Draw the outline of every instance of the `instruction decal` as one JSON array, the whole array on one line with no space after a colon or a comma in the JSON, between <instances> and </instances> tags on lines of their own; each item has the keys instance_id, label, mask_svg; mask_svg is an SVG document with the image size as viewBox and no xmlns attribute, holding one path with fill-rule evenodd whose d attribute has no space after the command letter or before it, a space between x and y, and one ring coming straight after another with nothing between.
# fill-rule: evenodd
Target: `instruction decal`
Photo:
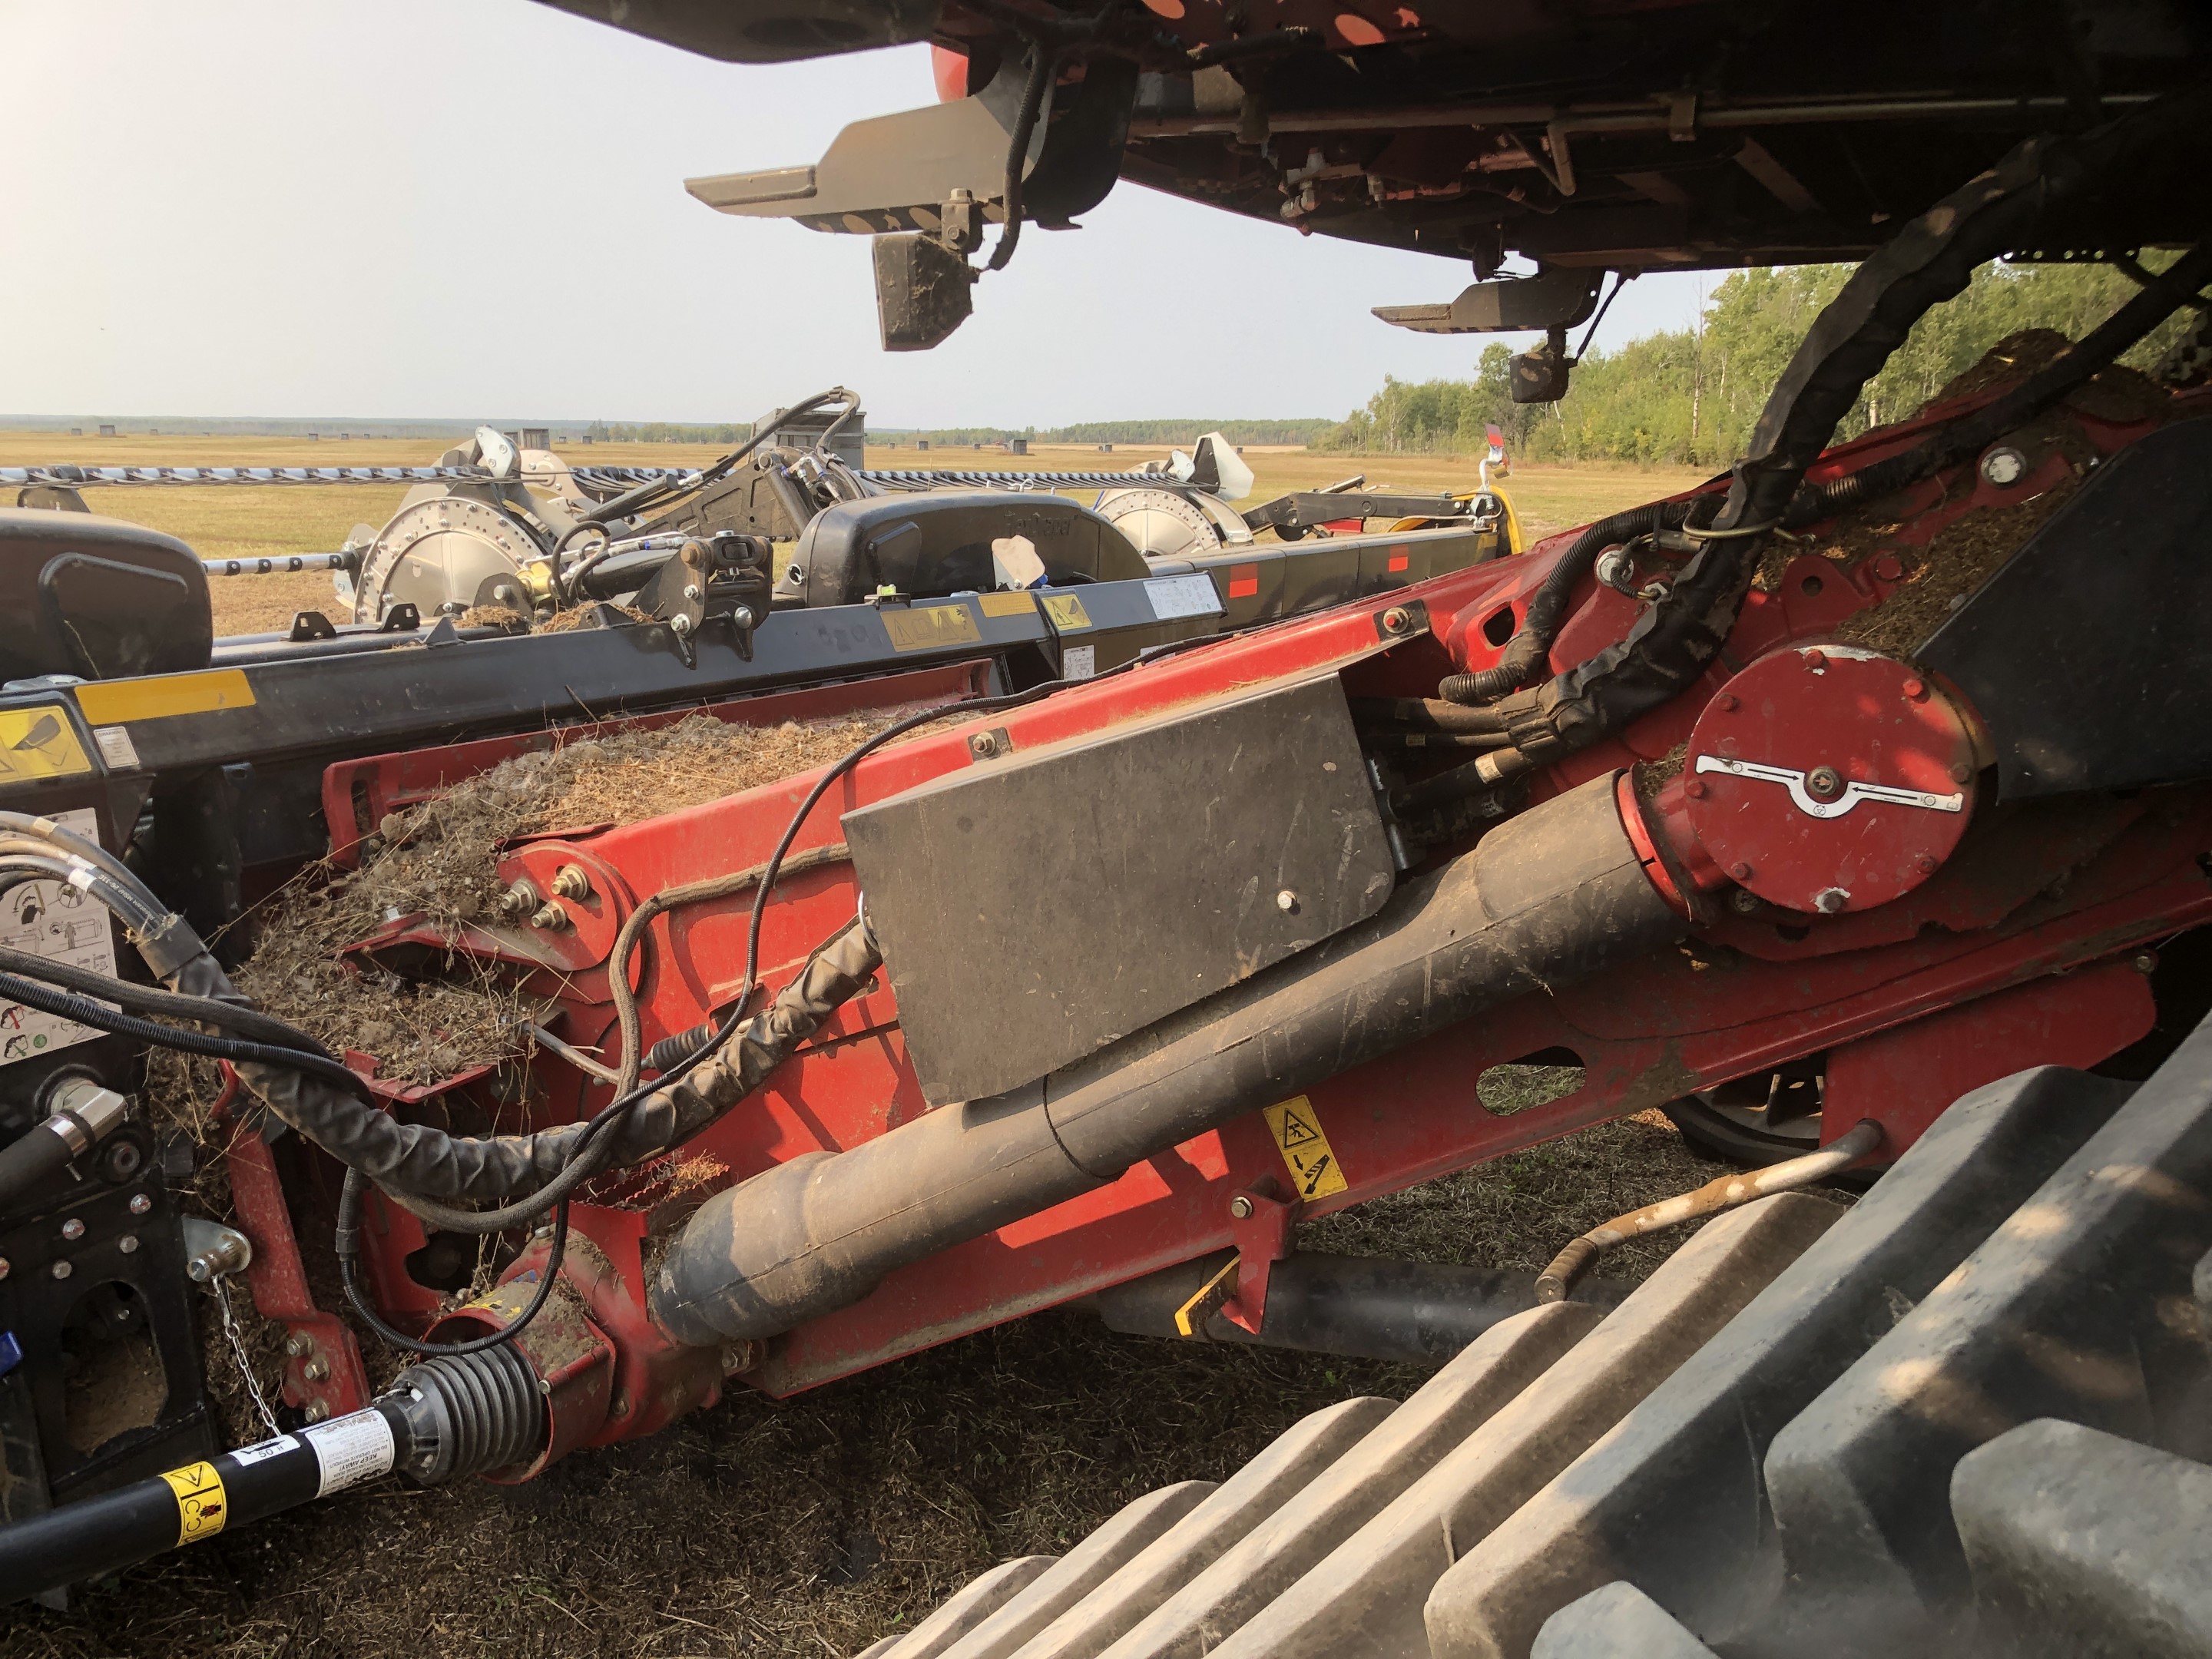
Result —
<instances>
[{"instance_id":1,"label":"instruction decal","mask_svg":"<svg viewBox=\"0 0 2212 1659\"><path fill-rule=\"evenodd\" d=\"M1310 1200L1344 1192L1349 1186L1322 1127L1319 1116L1305 1097L1300 1096L1281 1103L1263 1109L1263 1115L1300 1199Z\"/></svg>"},{"instance_id":2,"label":"instruction decal","mask_svg":"<svg viewBox=\"0 0 2212 1659\"><path fill-rule=\"evenodd\" d=\"M179 1547L216 1535L224 1529L228 1512L227 1494L220 1474L212 1462L198 1462L172 1471L163 1472L160 1478L172 1488L179 1511Z\"/></svg>"},{"instance_id":3,"label":"instruction decal","mask_svg":"<svg viewBox=\"0 0 2212 1659\"><path fill-rule=\"evenodd\" d=\"M112 931L107 911L80 889L64 881L40 878L26 881L0 894L0 945L113 977L117 968ZM101 1037L98 1030L0 997L0 1066ZM85 808L52 815L53 821L90 840L98 838L97 818L94 809Z\"/></svg>"},{"instance_id":4,"label":"instruction decal","mask_svg":"<svg viewBox=\"0 0 2212 1659\"><path fill-rule=\"evenodd\" d=\"M0 783L20 783L27 781L90 772L93 769L70 720L58 707L46 706L0 710Z\"/></svg>"},{"instance_id":5,"label":"instruction decal","mask_svg":"<svg viewBox=\"0 0 2212 1659\"><path fill-rule=\"evenodd\" d=\"M978 643L981 637L976 621L964 604L883 607L879 612L894 651L902 653Z\"/></svg>"}]
</instances>

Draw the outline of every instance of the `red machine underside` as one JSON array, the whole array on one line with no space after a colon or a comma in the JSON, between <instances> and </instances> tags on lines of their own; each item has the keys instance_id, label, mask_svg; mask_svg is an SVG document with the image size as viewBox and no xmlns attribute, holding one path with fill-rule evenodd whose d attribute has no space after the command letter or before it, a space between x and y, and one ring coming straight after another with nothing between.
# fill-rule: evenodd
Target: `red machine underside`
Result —
<instances>
[{"instance_id":1,"label":"red machine underside","mask_svg":"<svg viewBox=\"0 0 2212 1659\"><path fill-rule=\"evenodd\" d=\"M2139 952L2212 915L2200 854L2212 844L2212 790L2191 789L1983 808L1956 856L1894 902L1837 915L1701 918L1686 945L1551 996L1533 996L1307 1091L1349 1186L1304 1206L1313 1217L1785 1062L1825 1054L1826 1133L1877 1119L1895 1156L1960 1092L2033 1064L2093 1065L2146 1034L2154 1016ZM746 1355L745 1383L781 1396L1231 1244L1231 1194L1290 1176L1258 1114L1132 1168L1119 1182L892 1275L866 1299ZM755 1097L661 1165L601 1184L572 1223L604 1258L590 1298L611 1338L604 1362L617 1405L581 1443L631 1438L716 1395L719 1380L675 1362L641 1318L651 1241L678 1226L704 1193L803 1153L854 1146L924 1110L887 988L856 998ZM1496 661L1498 611L1520 608L1571 538L1559 536L1526 555L1430 581L1395 597L1425 606L1430 629L1393 641L1375 605L1325 613L1224 641L992 719L1025 749L1238 687L1334 671L1354 696L1427 696L1443 674ZM509 851L501 878L582 865L597 895L572 932L472 931L458 948L507 964L561 1003L556 1035L611 1057L617 1043L603 963L615 928L642 896L763 860L812 779L810 774L645 823L536 837ZM1904 578L1897 558L1872 556L1850 569L1809 553L1747 601L1729 647L1702 684L1626 732L1535 779L1539 798L1675 750L1725 681L1775 647L1825 638ZM653 923L635 978L647 1045L728 1004L741 974L749 896L687 908ZM951 722L870 757L812 814L793 851L836 844L840 813L971 763L962 726ZM783 881L765 920L763 979L775 989L857 904L850 866L832 862ZM492 764L516 744L476 745L333 768L331 799L390 803ZM445 1304L404 1270L425 1236L410 1215L374 1204L365 1245L374 1297L396 1323L425 1328ZM734 720L789 718L975 694L981 670L821 690L714 711ZM263 1311L335 1348L326 1381L294 1374L288 1397L343 1411L360 1397L359 1364L281 1269L253 1279ZM1490 1066L1571 1050L1587 1074L1569 1097L1502 1117L1482 1106L1476 1085ZM1972 507L2027 499L2051 477L1995 493L1969 470L1919 487L1893 542L1910 548ZM1618 636L1638 613L1636 601L1589 583L1553 655L1565 668ZM538 1056L533 1123L570 1121L605 1101L607 1088L550 1054ZM234 1179L260 1262L296 1255L268 1207L273 1180ZM1910 445L1917 427L1889 429L1832 453L1814 477L1832 477ZM2081 429L2106 453L2148 431L2081 418ZM407 1091L394 1109L441 1119L440 1091ZM373 945L386 951L423 937L403 920ZM535 1245L509 1275L534 1276Z\"/></svg>"}]
</instances>

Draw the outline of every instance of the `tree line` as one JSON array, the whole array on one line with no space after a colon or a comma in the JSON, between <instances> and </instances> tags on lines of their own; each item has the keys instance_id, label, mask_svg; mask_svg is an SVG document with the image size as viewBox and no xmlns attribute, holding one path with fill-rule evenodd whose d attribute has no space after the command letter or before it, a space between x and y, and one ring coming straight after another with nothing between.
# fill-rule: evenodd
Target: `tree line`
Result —
<instances>
[{"instance_id":1,"label":"tree line","mask_svg":"<svg viewBox=\"0 0 2212 1659\"><path fill-rule=\"evenodd\" d=\"M1412 383L1388 378L1382 391L1312 447L1363 453L1480 452L1490 425L1500 428L1515 457L1726 466L1741 454L1760 409L1814 318L1841 289L1852 266L1814 265L1747 270L1729 275L1709 295L1696 325L1587 353L1574 370L1568 396L1554 405L1514 405L1509 393L1510 346L1495 341L1483 347L1473 380ZM2131 279L2108 265L2087 264L1987 264L1977 270L1966 290L1923 316L1837 431L1838 440L1910 416L2003 337L2029 328L2051 328L2078 340L2136 291ZM2141 367L2156 360L2185 325L2173 319L2123 360ZM2152 254L2144 263L2160 269L2169 260Z\"/></svg>"}]
</instances>

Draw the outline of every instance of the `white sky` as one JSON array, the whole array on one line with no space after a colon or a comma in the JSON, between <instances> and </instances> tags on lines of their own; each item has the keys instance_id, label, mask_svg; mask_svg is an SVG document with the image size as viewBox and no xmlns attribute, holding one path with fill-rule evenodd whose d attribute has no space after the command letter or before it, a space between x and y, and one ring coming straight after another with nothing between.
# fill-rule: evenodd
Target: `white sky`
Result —
<instances>
[{"instance_id":1,"label":"white sky","mask_svg":"<svg viewBox=\"0 0 2212 1659\"><path fill-rule=\"evenodd\" d=\"M1012 266L978 286L976 316L933 353L885 355L878 345L866 240L713 213L682 191L683 177L814 161L844 122L932 100L927 51L916 47L767 69L723 65L518 0L0 0L0 415L431 417L532 414L566 419L739 421L837 381L862 390L874 425L1034 424L1141 416L1340 416L1394 375L1415 380L1468 374L1483 338L1418 337L1375 321L1370 306L1449 299L1471 276L1464 264L1304 237L1123 185L1073 234L1026 233ZM1698 279L1678 274L1633 283L1604 325L1608 343L1689 321Z\"/></svg>"}]
</instances>

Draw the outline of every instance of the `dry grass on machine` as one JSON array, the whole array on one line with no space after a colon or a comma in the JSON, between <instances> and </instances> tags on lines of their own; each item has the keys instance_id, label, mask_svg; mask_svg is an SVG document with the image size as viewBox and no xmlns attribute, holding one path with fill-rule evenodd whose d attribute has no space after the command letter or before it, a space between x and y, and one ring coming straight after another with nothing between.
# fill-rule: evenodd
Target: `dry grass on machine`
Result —
<instances>
[{"instance_id":1,"label":"dry grass on machine","mask_svg":"<svg viewBox=\"0 0 2212 1659\"><path fill-rule=\"evenodd\" d=\"M761 727L732 725L701 713L658 729L583 738L511 758L385 823L386 834L357 872L338 872L319 865L305 872L252 917L255 950L234 978L261 1006L301 1026L336 1051L351 1048L377 1056L384 1077L420 1084L523 1053L528 1042L517 1022L538 1015L509 985L472 969L473 959L454 956L446 964L462 977L409 980L341 960L339 951L394 918L419 913L443 926L491 918L500 890L495 869L501 843L511 837L557 829L624 823L702 803L826 764L882 728L880 720L834 720Z\"/></svg>"}]
</instances>

